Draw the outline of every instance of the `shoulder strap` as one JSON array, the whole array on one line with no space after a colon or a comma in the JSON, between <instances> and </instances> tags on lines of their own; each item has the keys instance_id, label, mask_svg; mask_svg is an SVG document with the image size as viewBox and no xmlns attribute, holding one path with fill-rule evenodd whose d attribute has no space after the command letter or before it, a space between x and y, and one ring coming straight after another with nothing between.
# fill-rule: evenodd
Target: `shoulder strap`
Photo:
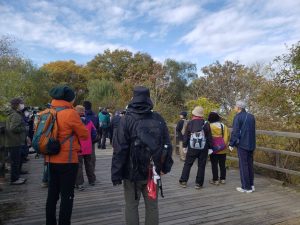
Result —
<instances>
[{"instance_id":1,"label":"shoulder strap","mask_svg":"<svg viewBox=\"0 0 300 225\"><path fill-rule=\"evenodd\" d=\"M220 122L221 126L222 137L224 137L224 128L222 122L221 124Z\"/></svg>"},{"instance_id":2,"label":"shoulder strap","mask_svg":"<svg viewBox=\"0 0 300 225\"><path fill-rule=\"evenodd\" d=\"M248 116L248 114L246 111L246 116L242 126L240 130L240 138L241 138L243 133L243 129L245 126L246 121Z\"/></svg>"}]
</instances>

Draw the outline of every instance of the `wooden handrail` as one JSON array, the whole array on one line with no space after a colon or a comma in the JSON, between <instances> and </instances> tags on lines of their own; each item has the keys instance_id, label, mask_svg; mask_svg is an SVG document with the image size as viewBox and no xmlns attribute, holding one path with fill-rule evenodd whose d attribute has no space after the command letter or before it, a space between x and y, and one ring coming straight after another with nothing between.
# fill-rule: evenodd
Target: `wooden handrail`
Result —
<instances>
[{"instance_id":1,"label":"wooden handrail","mask_svg":"<svg viewBox=\"0 0 300 225\"><path fill-rule=\"evenodd\" d=\"M300 158L300 153L298 152L289 151L285 150L281 150L270 148L258 146L257 145L256 150L257 150L270 153L274 153L276 156L276 166L266 164L257 162L254 162L254 166L255 165L261 168L267 169L284 173L292 175L295 175L300 176L300 171L297 171L284 168L280 167L280 161L279 159L280 155L284 155L293 156L299 158ZM281 136L280 137L294 138L299 139L300 139L300 133L286 132L276 131L256 130L256 135ZM173 146L179 147L177 146L175 136L176 138L176 132L175 127L176 129L176 124L169 124L167 125L175 130L173 130L174 133ZM231 160L238 161L237 157L228 156L227 158Z\"/></svg>"}]
</instances>

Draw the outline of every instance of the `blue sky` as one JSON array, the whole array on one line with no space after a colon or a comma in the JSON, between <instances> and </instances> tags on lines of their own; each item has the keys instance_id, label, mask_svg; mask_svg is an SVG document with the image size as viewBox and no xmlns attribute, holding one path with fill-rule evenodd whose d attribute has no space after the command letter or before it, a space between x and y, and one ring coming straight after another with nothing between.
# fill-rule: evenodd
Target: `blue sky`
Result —
<instances>
[{"instance_id":1,"label":"blue sky","mask_svg":"<svg viewBox=\"0 0 300 225\"><path fill-rule=\"evenodd\" d=\"M54 0L50 1L28 0L0 0L0 35L11 35L15 37L17 46L25 57L29 58L38 65L52 61L73 59L80 64L84 64L93 58L97 53L101 53L106 49L127 49L134 52L140 51L149 53L154 59L163 62L167 57L182 61L189 61L197 64L198 69L215 61L236 60L248 65L258 62L266 63L286 51L286 45L291 45L300 40L300 1L296 0L168 0L121 0L117 1L109 0Z\"/></svg>"}]
</instances>

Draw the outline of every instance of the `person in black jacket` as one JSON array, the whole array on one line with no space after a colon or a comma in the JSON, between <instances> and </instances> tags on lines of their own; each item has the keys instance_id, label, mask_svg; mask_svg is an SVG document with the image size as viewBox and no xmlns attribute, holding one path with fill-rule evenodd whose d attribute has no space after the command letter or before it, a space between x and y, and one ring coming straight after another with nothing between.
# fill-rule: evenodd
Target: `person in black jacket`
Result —
<instances>
[{"instance_id":1,"label":"person in black jacket","mask_svg":"<svg viewBox=\"0 0 300 225\"><path fill-rule=\"evenodd\" d=\"M152 112L153 104L150 98L150 92L148 88L142 87L134 87L134 95L128 106L126 114L121 119L113 140L113 153L111 171L111 177L113 185L120 185L124 181L125 211L125 219L127 225L139 225L139 220L138 207L141 194L143 194L146 209L145 224L148 225L158 225L158 204L157 200L150 200L147 195L147 182L148 174L143 173L138 168L138 171L134 168L132 154L137 142L137 128L140 127L140 123L150 118L158 122L161 126L161 138L163 144L162 148L162 157L159 157L159 165L155 164L156 168L156 172L160 175L170 172L173 163L172 156L172 149L168 129L164 120L158 113ZM139 150L147 151L147 148ZM150 165L146 165L147 169ZM132 178L134 173L134 181ZM147 129L151 129L149 126Z\"/></svg>"},{"instance_id":2,"label":"person in black jacket","mask_svg":"<svg viewBox=\"0 0 300 225\"><path fill-rule=\"evenodd\" d=\"M187 117L187 112L184 111L180 113L180 119L177 124L176 129L177 136L179 143L179 150L180 160L185 161L186 155L183 151L183 135L184 133L188 122Z\"/></svg>"},{"instance_id":3,"label":"person in black jacket","mask_svg":"<svg viewBox=\"0 0 300 225\"><path fill-rule=\"evenodd\" d=\"M212 136L209 123L203 119L203 108L200 106L196 106L192 112L192 120L188 122L187 127L185 133L183 137L183 143L184 151L187 152L185 161L181 177L179 182L182 187L187 187L187 182L189 178L190 170L195 160L198 159L198 169L195 184L196 182L195 188L198 189L202 188L204 180L205 170L206 163L209 149L211 150L212 144Z\"/></svg>"}]
</instances>

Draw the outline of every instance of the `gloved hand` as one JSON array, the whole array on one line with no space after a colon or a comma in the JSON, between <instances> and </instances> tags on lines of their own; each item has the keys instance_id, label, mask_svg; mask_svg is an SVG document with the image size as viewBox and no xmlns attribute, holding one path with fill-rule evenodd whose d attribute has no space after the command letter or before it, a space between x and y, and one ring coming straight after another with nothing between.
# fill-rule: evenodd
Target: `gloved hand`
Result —
<instances>
[{"instance_id":1,"label":"gloved hand","mask_svg":"<svg viewBox=\"0 0 300 225\"><path fill-rule=\"evenodd\" d=\"M122 184L122 181L121 180L117 180L115 181L111 181L113 182L113 186L118 186Z\"/></svg>"},{"instance_id":2,"label":"gloved hand","mask_svg":"<svg viewBox=\"0 0 300 225\"><path fill-rule=\"evenodd\" d=\"M231 146L229 146L230 153L231 152L233 151L233 147Z\"/></svg>"},{"instance_id":3,"label":"gloved hand","mask_svg":"<svg viewBox=\"0 0 300 225\"><path fill-rule=\"evenodd\" d=\"M186 155L187 151L187 148L183 148L183 151Z\"/></svg>"},{"instance_id":4,"label":"gloved hand","mask_svg":"<svg viewBox=\"0 0 300 225\"><path fill-rule=\"evenodd\" d=\"M214 152L213 151L212 149L208 149L208 155L210 155Z\"/></svg>"}]
</instances>

